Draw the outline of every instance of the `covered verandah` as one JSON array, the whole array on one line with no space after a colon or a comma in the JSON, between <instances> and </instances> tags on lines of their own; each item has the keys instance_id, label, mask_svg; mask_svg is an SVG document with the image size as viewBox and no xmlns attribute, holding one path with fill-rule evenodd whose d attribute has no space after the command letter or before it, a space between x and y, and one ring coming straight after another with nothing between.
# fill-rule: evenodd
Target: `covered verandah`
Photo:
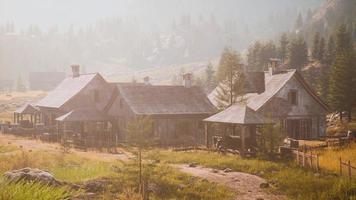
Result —
<instances>
[{"instance_id":1,"label":"covered verandah","mask_svg":"<svg viewBox=\"0 0 356 200\"><path fill-rule=\"evenodd\" d=\"M26 103L26 104L17 109L14 113L13 119L13 123L16 124L17 124L21 127L26 128L32 128L38 123L40 123L41 119L41 112L39 112L39 109L32 105L28 103Z\"/></svg>"},{"instance_id":2,"label":"covered verandah","mask_svg":"<svg viewBox=\"0 0 356 200\"><path fill-rule=\"evenodd\" d=\"M83 148L98 148L107 147L105 148L114 147L116 144L117 138L112 129L111 118L105 113L94 108L78 108L80 109L75 109L57 118L56 117L57 125L57 131L60 141L71 141L76 147Z\"/></svg>"},{"instance_id":3,"label":"covered verandah","mask_svg":"<svg viewBox=\"0 0 356 200\"><path fill-rule=\"evenodd\" d=\"M223 141L224 146L226 147L227 141L227 137L230 136L236 138L239 144L236 144L238 150L241 156L245 156L247 150L253 147L257 147L256 134L257 126L267 124L273 123L272 121L267 119L261 115L256 112L245 104L241 103L237 103L218 113L203 120L205 123L205 135L206 147L211 148L213 143L212 130L212 124L217 124L223 127L222 135ZM230 131L228 134L228 129Z\"/></svg>"}]
</instances>

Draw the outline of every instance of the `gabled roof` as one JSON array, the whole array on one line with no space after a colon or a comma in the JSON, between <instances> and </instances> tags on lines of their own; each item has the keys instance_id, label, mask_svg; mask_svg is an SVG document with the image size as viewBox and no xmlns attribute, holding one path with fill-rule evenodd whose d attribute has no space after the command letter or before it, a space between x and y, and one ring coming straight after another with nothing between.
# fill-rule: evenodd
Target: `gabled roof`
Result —
<instances>
[{"instance_id":1,"label":"gabled roof","mask_svg":"<svg viewBox=\"0 0 356 200\"><path fill-rule=\"evenodd\" d=\"M251 108L256 111L262 107L264 105L275 95L280 91L291 78L295 75L296 71L297 70L288 70L288 71L281 73L270 75L269 73L265 73L265 90L263 93L254 95L247 99L248 105Z\"/></svg>"},{"instance_id":2,"label":"gabled roof","mask_svg":"<svg viewBox=\"0 0 356 200\"><path fill-rule=\"evenodd\" d=\"M275 74L271 75L267 72L265 72L265 91L259 94L255 93L249 93L243 96L247 102L248 107L256 111L257 111L261 108L273 98L286 84L293 77L295 77L305 89L312 97L314 99L326 110L330 108L320 99L309 85L305 81L298 71L292 69L290 70L281 71ZM209 93L209 99L214 102L216 92L216 88L210 95Z\"/></svg>"},{"instance_id":3,"label":"gabled roof","mask_svg":"<svg viewBox=\"0 0 356 200\"><path fill-rule=\"evenodd\" d=\"M94 105L93 107L75 109L55 119L58 121L67 122L71 122L90 121L106 121L110 119L108 115L105 114L105 113L98 110L97 110Z\"/></svg>"},{"instance_id":4,"label":"gabled roof","mask_svg":"<svg viewBox=\"0 0 356 200\"><path fill-rule=\"evenodd\" d=\"M28 103L25 104L16 110L15 113L24 114L33 114L39 111L37 108L32 105Z\"/></svg>"},{"instance_id":5,"label":"gabled roof","mask_svg":"<svg viewBox=\"0 0 356 200\"><path fill-rule=\"evenodd\" d=\"M266 119L261 115L257 113L245 104L239 103L237 103L218 113L208 118L203 120L203 121L220 123L241 124L265 124L270 123L272 122Z\"/></svg>"},{"instance_id":6,"label":"gabled roof","mask_svg":"<svg viewBox=\"0 0 356 200\"><path fill-rule=\"evenodd\" d=\"M263 93L259 94L250 95L250 97L246 99L248 103L247 105L256 111L258 110L271 100L273 96L277 94L285 85L292 77L295 77L313 99L319 103L325 110L329 109L327 105L320 99L314 91L306 82L302 76L297 70L293 69L289 70L272 75L268 74L270 73L265 73L265 90Z\"/></svg>"},{"instance_id":7,"label":"gabled roof","mask_svg":"<svg viewBox=\"0 0 356 200\"><path fill-rule=\"evenodd\" d=\"M182 114L210 114L216 112L215 107L211 103L202 90L198 87L193 87L187 88L183 86L168 86L146 85L131 85L123 84L125 85L118 84L119 93L120 93L122 97L127 103L135 114L144 115L159 115Z\"/></svg>"},{"instance_id":8,"label":"gabled roof","mask_svg":"<svg viewBox=\"0 0 356 200\"><path fill-rule=\"evenodd\" d=\"M94 77L98 75L97 73L92 73L94 74L82 74L78 77L72 78L74 77L68 77L61 82L58 86L45 97L38 102L36 106L42 107L59 108L63 105L83 89Z\"/></svg>"}]
</instances>

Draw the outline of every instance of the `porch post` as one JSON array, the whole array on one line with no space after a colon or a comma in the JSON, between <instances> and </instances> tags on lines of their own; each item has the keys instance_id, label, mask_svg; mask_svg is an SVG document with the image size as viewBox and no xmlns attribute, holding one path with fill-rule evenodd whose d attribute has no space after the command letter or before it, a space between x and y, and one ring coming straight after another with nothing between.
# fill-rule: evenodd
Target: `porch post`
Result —
<instances>
[{"instance_id":1,"label":"porch post","mask_svg":"<svg viewBox=\"0 0 356 200\"><path fill-rule=\"evenodd\" d=\"M13 123L16 124L16 113L14 113L13 119Z\"/></svg>"},{"instance_id":2,"label":"porch post","mask_svg":"<svg viewBox=\"0 0 356 200\"><path fill-rule=\"evenodd\" d=\"M245 155L245 141L246 127L244 124L241 129L241 143L240 154L243 158Z\"/></svg>"},{"instance_id":3,"label":"porch post","mask_svg":"<svg viewBox=\"0 0 356 200\"><path fill-rule=\"evenodd\" d=\"M209 128L208 122L206 122L204 123L205 137L205 143L207 148L210 148L209 139L208 127Z\"/></svg>"}]
</instances>

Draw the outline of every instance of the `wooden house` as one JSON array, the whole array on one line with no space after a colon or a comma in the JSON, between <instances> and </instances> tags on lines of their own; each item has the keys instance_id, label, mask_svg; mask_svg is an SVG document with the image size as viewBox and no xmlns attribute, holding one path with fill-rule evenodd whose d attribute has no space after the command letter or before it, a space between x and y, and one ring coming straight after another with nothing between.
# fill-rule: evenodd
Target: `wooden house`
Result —
<instances>
[{"instance_id":1,"label":"wooden house","mask_svg":"<svg viewBox=\"0 0 356 200\"><path fill-rule=\"evenodd\" d=\"M191 74L184 75L184 86L176 86L154 85L149 84L146 76L145 84L132 84L122 83L117 84L118 90L118 97L107 114L112 115L118 123L119 131L125 138L125 130L129 122L140 116L150 116L153 122L153 137L158 138L161 144L166 145L188 145L200 143L204 144L204 129L202 120L216 112L215 108L211 103L201 88L191 85Z\"/></svg>"},{"instance_id":2,"label":"wooden house","mask_svg":"<svg viewBox=\"0 0 356 200\"><path fill-rule=\"evenodd\" d=\"M287 136L296 139L311 139L325 136L326 124L326 115L328 111L328 106L323 102L306 82L298 71L293 69L287 70L281 69L281 66L277 67L278 66L276 62L271 62L271 64L268 71L262 72L247 73L247 81L251 81L247 85L254 85L254 87L249 87L248 93L244 95L244 100L247 106L259 114L280 124ZM217 105L215 98L216 92L215 90L209 95L209 99L216 105ZM259 78L253 78L257 76Z\"/></svg>"}]
</instances>

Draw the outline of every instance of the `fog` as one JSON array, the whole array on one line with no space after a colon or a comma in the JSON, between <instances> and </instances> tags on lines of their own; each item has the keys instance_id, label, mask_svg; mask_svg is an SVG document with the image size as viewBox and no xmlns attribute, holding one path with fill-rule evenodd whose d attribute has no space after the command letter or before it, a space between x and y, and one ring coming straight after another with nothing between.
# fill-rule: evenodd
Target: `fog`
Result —
<instances>
[{"instance_id":1,"label":"fog","mask_svg":"<svg viewBox=\"0 0 356 200\"><path fill-rule=\"evenodd\" d=\"M324 0L255 0L251 1L241 0L99 0L0 0L0 67L2 71L0 78L10 78L15 79L19 76L25 76L32 71L66 71L70 63L77 63L85 67L86 71L97 71L109 74L119 73L126 70L136 70L197 62L207 62L218 57L225 46L230 46L241 52L253 41L257 39L272 39L282 32L292 28L299 13L303 15L321 5Z\"/></svg>"}]
</instances>

